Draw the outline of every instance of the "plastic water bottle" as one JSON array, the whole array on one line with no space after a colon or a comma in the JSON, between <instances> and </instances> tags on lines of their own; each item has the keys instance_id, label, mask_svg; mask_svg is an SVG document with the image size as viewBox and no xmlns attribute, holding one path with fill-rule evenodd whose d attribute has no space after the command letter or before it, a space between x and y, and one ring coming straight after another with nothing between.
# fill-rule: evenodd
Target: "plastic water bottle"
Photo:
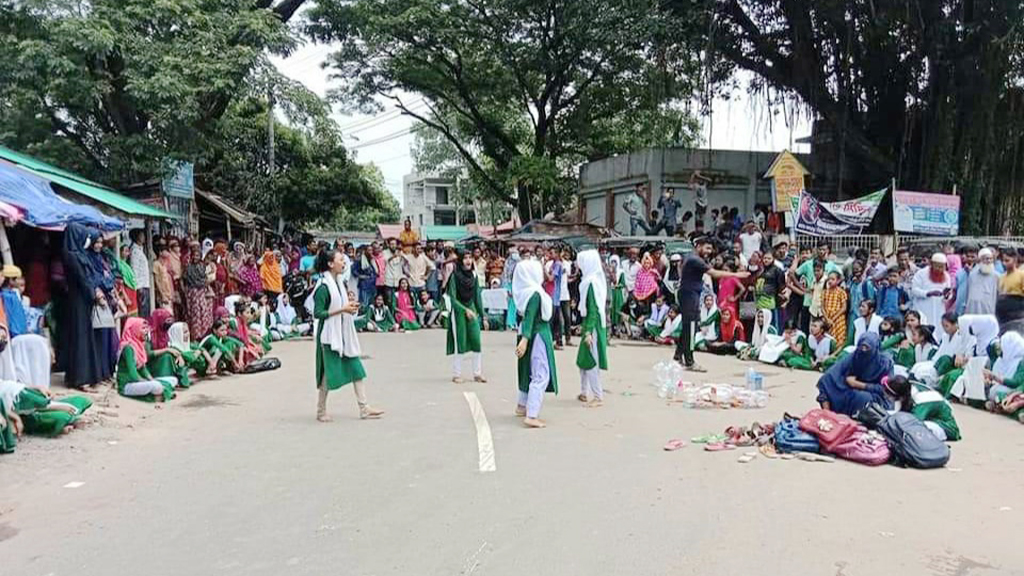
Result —
<instances>
[{"instance_id":1,"label":"plastic water bottle","mask_svg":"<svg viewBox=\"0 0 1024 576\"><path fill-rule=\"evenodd\" d=\"M748 367L746 374L746 386L748 390L754 390L755 382L758 375L756 371L753 367Z\"/></svg>"},{"instance_id":2,"label":"plastic water bottle","mask_svg":"<svg viewBox=\"0 0 1024 576\"><path fill-rule=\"evenodd\" d=\"M750 389L753 391L763 391L763 375L760 373L755 371L753 385Z\"/></svg>"}]
</instances>

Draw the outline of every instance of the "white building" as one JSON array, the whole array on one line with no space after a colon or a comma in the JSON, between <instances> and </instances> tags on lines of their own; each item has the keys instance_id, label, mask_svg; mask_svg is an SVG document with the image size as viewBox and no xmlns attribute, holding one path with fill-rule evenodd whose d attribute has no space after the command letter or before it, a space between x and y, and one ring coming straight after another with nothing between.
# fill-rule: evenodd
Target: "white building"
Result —
<instances>
[{"instance_id":1,"label":"white building","mask_svg":"<svg viewBox=\"0 0 1024 576\"><path fill-rule=\"evenodd\" d=\"M437 225L457 225L457 208L454 202L454 193L456 185L456 179L434 175L428 175L413 173L403 177L403 198L402 219L410 218L414 227ZM463 212L472 208L463 206L459 211Z\"/></svg>"}]
</instances>

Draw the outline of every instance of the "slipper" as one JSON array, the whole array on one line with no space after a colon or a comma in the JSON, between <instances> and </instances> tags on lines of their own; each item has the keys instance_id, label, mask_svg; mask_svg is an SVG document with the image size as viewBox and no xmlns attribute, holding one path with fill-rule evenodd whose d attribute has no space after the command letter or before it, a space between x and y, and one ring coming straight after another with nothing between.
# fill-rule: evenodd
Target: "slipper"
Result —
<instances>
[{"instance_id":1,"label":"slipper","mask_svg":"<svg viewBox=\"0 0 1024 576\"><path fill-rule=\"evenodd\" d=\"M772 444L764 444L759 447L759 452L765 457L771 459L775 459L779 458L779 454L775 448Z\"/></svg>"},{"instance_id":2,"label":"slipper","mask_svg":"<svg viewBox=\"0 0 1024 576\"><path fill-rule=\"evenodd\" d=\"M709 452L722 451L734 450L736 446L732 444L720 442L711 443L705 444L704 450Z\"/></svg>"},{"instance_id":3,"label":"slipper","mask_svg":"<svg viewBox=\"0 0 1024 576\"><path fill-rule=\"evenodd\" d=\"M737 459L737 462L742 463L748 463L754 460L755 458L756 457L749 454L744 454Z\"/></svg>"},{"instance_id":4,"label":"slipper","mask_svg":"<svg viewBox=\"0 0 1024 576\"><path fill-rule=\"evenodd\" d=\"M686 446L686 442L680 439L672 439L665 444L663 448L666 451L673 451L677 450Z\"/></svg>"},{"instance_id":5,"label":"slipper","mask_svg":"<svg viewBox=\"0 0 1024 576\"><path fill-rule=\"evenodd\" d=\"M782 453L784 454L780 454L779 458L783 460L794 460L796 457L796 455L791 453Z\"/></svg>"},{"instance_id":6,"label":"slipper","mask_svg":"<svg viewBox=\"0 0 1024 576\"><path fill-rule=\"evenodd\" d=\"M728 438L724 435L720 434L709 433L702 435L693 437L689 440L693 443L697 444L714 443L718 443L722 442Z\"/></svg>"}]
</instances>

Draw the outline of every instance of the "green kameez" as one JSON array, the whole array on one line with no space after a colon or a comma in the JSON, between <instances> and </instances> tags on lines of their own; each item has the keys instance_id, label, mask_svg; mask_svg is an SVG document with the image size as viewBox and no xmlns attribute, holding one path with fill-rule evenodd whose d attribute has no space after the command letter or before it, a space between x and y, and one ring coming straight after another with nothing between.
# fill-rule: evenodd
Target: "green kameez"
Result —
<instances>
[{"instance_id":1,"label":"green kameez","mask_svg":"<svg viewBox=\"0 0 1024 576\"><path fill-rule=\"evenodd\" d=\"M581 332L581 342L579 346L575 365L584 370L588 370L598 367L602 370L608 370L607 351L607 331L601 320L594 293L593 286L587 292L587 314L582 323ZM587 334L592 334L596 342L597 358L593 356L590 346L586 345L585 338Z\"/></svg>"},{"instance_id":2,"label":"green kameez","mask_svg":"<svg viewBox=\"0 0 1024 576\"><path fill-rule=\"evenodd\" d=\"M614 326L619 324L622 309L625 304L625 274L620 272L610 293L611 307L611 324Z\"/></svg>"},{"instance_id":3,"label":"green kameez","mask_svg":"<svg viewBox=\"0 0 1024 576\"><path fill-rule=\"evenodd\" d=\"M792 348L788 348L780 354L778 364L789 367L810 370L812 363L812 352L808 346L806 336L801 333L797 339L797 343L801 351L798 353L792 350Z\"/></svg>"},{"instance_id":4,"label":"green kameez","mask_svg":"<svg viewBox=\"0 0 1024 576\"><path fill-rule=\"evenodd\" d=\"M392 311L386 306L384 306L384 320L377 320L374 313L375 307L371 307L368 314L368 320L374 323L378 331L385 332L391 331L395 325L395 321Z\"/></svg>"},{"instance_id":5,"label":"green kameez","mask_svg":"<svg viewBox=\"0 0 1024 576\"><path fill-rule=\"evenodd\" d=\"M476 281L475 296L469 308L458 300L457 293L456 280L451 280L448 284L447 292L453 309L449 311L450 320L447 330L446 355L481 351L481 327L485 312L483 306L479 280ZM477 316L471 322L467 316L467 312L471 308Z\"/></svg>"},{"instance_id":6,"label":"green kameez","mask_svg":"<svg viewBox=\"0 0 1024 576\"><path fill-rule=\"evenodd\" d=\"M117 373L117 385L119 394L124 395L124 387L128 384L139 382L156 380L145 365L138 367L135 359L134 350L131 346L126 346L122 351L118 360ZM163 399L166 401L175 398L174 386L162 381L158 381L164 386ZM133 399L152 402L157 401L151 393L145 396L124 396Z\"/></svg>"},{"instance_id":7,"label":"green kameez","mask_svg":"<svg viewBox=\"0 0 1024 576\"><path fill-rule=\"evenodd\" d=\"M557 394L558 390L557 376L552 335L549 321L543 320L541 314L541 296L535 293L530 299L525 311L520 326L520 338L525 338L527 342L526 352L518 361L518 381L519 391L528 392L531 378L531 356L535 338L538 334L546 349L549 371L549 382L545 392Z\"/></svg>"},{"instance_id":8,"label":"green kameez","mask_svg":"<svg viewBox=\"0 0 1024 576\"><path fill-rule=\"evenodd\" d=\"M25 427L25 432L31 434L52 437L60 435L65 428L77 421L82 413L92 406L92 400L84 396L72 396L63 398L55 401L73 405L79 413L73 414L63 411L48 408L52 402L45 394L38 390L27 388L20 393L13 408L21 417Z\"/></svg>"},{"instance_id":9,"label":"green kameez","mask_svg":"<svg viewBox=\"0 0 1024 576\"><path fill-rule=\"evenodd\" d=\"M14 426L3 402L0 400L0 453L11 453L15 451L17 440L14 430Z\"/></svg>"},{"instance_id":10,"label":"green kameez","mask_svg":"<svg viewBox=\"0 0 1024 576\"><path fill-rule=\"evenodd\" d=\"M330 291L326 285L321 284L314 293L314 308L313 315L318 321L316 336L316 381L318 389L321 382L325 383L329 390L334 390L350 383L365 379L366 373L360 359L356 357L346 357L331 349L329 345L321 344L321 334L325 324L325 320L329 318L330 298Z\"/></svg>"},{"instance_id":11,"label":"green kameez","mask_svg":"<svg viewBox=\"0 0 1024 576\"><path fill-rule=\"evenodd\" d=\"M154 354L153 348L150 342L146 341L146 348L148 356L147 363L147 367L152 374L157 377L172 377L176 379L180 387L187 388L191 385L191 380L189 376L189 368L187 364L179 365L176 361L174 355L169 352L165 352L158 354Z\"/></svg>"}]
</instances>

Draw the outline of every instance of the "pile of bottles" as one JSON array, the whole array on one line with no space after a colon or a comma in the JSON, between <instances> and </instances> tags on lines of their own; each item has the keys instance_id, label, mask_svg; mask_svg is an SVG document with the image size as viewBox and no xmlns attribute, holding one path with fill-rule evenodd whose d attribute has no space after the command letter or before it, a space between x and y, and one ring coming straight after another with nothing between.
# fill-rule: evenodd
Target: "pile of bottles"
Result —
<instances>
[{"instance_id":1,"label":"pile of bottles","mask_svg":"<svg viewBox=\"0 0 1024 576\"><path fill-rule=\"evenodd\" d=\"M727 384L695 383L682 380L683 372L678 363L669 361L658 362L653 368L654 374L653 385L657 388L659 398L678 402L689 408L740 408L753 409L767 407L769 396L763 388L763 376L751 367L748 371L746 387Z\"/></svg>"}]
</instances>

